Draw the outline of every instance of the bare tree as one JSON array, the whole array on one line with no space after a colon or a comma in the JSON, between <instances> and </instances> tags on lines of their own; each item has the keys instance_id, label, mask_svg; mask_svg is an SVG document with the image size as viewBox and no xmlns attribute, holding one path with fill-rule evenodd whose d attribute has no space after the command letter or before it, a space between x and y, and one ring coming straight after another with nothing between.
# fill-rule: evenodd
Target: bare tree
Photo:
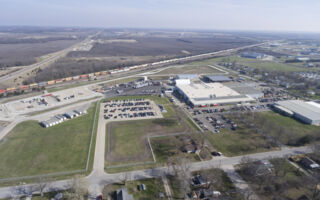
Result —
<instances>
[{"instance_id":1,"label":"bare tree","mask_svg":"<svg viewBox=\"0 0 320 200\"><path fill-rule=\"evenodd\" d=\"M180 187L179 188L184 195L184 198L188 198L188 195L191 191L190 185L191 175L190 166L186 159L182 158L184 159L175 159L170 161L169 164L169 165L172 169L174 176L176 176L178 179L180 183Z\"/></svg>"},{"instance_id":2,"label":"bare tree","mask_svg":"<svg viewBox=\"0 0 320 200\"><path fill-rule=\"evenodd\" d=\"M127 181L129 180L130 174L127 172L122 173L119 177L119 181L124 185L126 185Z\"/></svg>"},{"instance_id":3,"label":"bare tree","mask_svg":"<svg viewBox=\"0 0 320 200\"><path fill-rule=\"evenodd\" d=\"M45 190L49 185L48 180L44 178L40 177L37 179L37 188L39 191L42 198L44 196L44 192Z\"/></svg>"},{"instance_id":4,"label":"bare tree","mask_svg":"<svg viewBox=\"0 0 320 200\"><path fill-rule=\"evenodd\" d=\"M74 177L69 183L69 187L70 189L65 192L65 195L68 200L84 200L85 197L88 193L88 186L87 182L79 177Z\"/></svg>"}]
</instances>

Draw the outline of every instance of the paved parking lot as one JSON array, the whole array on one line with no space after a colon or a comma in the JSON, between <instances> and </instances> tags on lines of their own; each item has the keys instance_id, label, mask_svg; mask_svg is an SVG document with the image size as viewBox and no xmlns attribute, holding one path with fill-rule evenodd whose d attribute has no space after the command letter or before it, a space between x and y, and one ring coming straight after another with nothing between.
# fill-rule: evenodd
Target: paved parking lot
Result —
<instances>
[{"instance_id":1,"label":"paved parking lot","mask_svg":"<svg viewBox=\"0 0 320 200\"><path fill-rule=\"evenodd\" d=\"M135 120L144 119L161 118L163 117L161 112L159 106L152 101L147 99L132 99L128 100L112 100L102 104L103 108L104 115L104 119L108 121L114 121Z\"/></svg>"},{"instance_id":2,"label":"paved parking lot","mask_svg":"<svg viewBox=\"0 0 320 200\"><path fill-rule=\"evenodd\" d=\"M199 108L187 108L188 112L192 115L194 120L202 129L206 131L210 131L216 133L220 133L220 130L225 128L233 130L237 130L237 124L235 123L231 120L227 118L227 115L237 112L257 112L268 111L269 109L266 105L260 104L256 105L250 105L234 107L235 106L221 106L217 107Z\"/></svg>"}]
</instances>

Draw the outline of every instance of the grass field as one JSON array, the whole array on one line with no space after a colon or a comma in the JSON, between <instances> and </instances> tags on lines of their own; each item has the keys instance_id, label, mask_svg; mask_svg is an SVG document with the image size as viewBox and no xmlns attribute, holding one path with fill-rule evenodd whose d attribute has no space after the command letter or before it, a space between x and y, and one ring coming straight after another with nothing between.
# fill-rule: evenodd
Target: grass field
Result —
<instances>
[{"instance_id":1,"label":"grass field","mask_svg":"<svg viewBox=\"0 0 320 200\"><path fill-rule=\"evenodd\" d=\"M316 69L310 69L302 68L291 64L276 62L278 61L266 61L254 59L244 58L234 55L235 56L230 56L215 58L210 59L201 61L192 62L191 65L208 65L216 63L225 62L234 62L253 68L270 71L294 72L301 71L313 71Z\"/></svg>"},{"instance_id":2,"label":"grass field","mask_svg":"<svg viewBox=\"0 0 320 200\"><path fill-rule=\"evenodd\" d=\"M206 133L208 138L211 143L213 147L220 151L227 156L234 156L261 152L273 150L277 146L265 138L265 137L243 123L239 121L232 119L237 123L239 127L235 131L228 129L222 129L219 134L210 132Z\"/></svg>"},{"instance_id":3,"label":"grass field","mask_svg":"<svg viewBox=\"0 0 320 200\"><path fill-rule=\"evenodd\" d=\"M87 114L46 129L40 126L37 121L26 121L19 124L10 132L6 138L6 140L0 147L0 178L4 178L26 176L75 170L85 169L89 147L92 126L95 110L95 106L91 106L89 109Z\"/></svg>"},{"instance_id":4,"label":"grass field","mask_svg":"<svg viewBox=\"0 0 320 200\"><path fill-rule=\"evenodd\" d=\"M163 183L161 179L142 179L144 180L134 181L127 181L125 184L123 183L108 185L103 189L103 193L104 199L108 199L108 197L112 198L114 191L115 191L122 188L127 188L129 194L132 194L135 200L146 200L153 199L158 200L156 199L162 199L158 197L160 192L164 194L165 194L165 190L163 186ZM138 184L139 186L141 184L145 184L147 190L143 191L139 191L137 188Z\"/></svg>"},{"instance_id":5,"label":"grass field","mask_svg":"<svg viewBox=\"0 0 320 200\"><path fill-rule=\"evenodd\" d=\"M194 128L190 126L190 122L186 118L185 114L177 108L174 108L167 98L162 98L154 96L140 96L136 97L121 97L116 99L144 98L155 101L155 103L164 105L168 113L163 113L164 117L160 119L140 120L130 121L112 122L107 124L106 131L110 131L111 136L110 139L110 151L108 151L108 141L106 141L106 166L149 161L153 161L148 139L149 136L158 135L167 135L184 132L193 132ZM105 140L109 140L107 136Z\"/></svg>"},{"instance_id":6,"label":"grass field","mask_svg":"<svg viewBox=\"0 0 320 200\"><path fill-rule=\"evenodd\" d=\"M258 116L251 117L251 121L258 126L268 134L277 139L282 143L291 146L297 146L304 145L320 141L320 131L319 127L305 124L294 119L289 117L283 116L277 113L271 111L269 112L265 112L257 114ZM265 123L263 124L257 122L260 118L264 119Z\"/></svg>"},{"instance_id":7,"label":"grass field","mask_svg":"<svg viewBox=\"0 0 320 200\"><path fill-rule=\"evenodd\" d=\"M240 167L239 173L255 192L261 200L284 199L298 199L305 195L310 200L317 183L309 177L304 174L292 165L286 160L281 158L269 160L273 165L273 169L271 174L269 174L258 176L251 176L244 171ZM318 197L312 199L318 199Z\"/></svg>"},{"instance_id":8,"label":"grass field","mask_svg":"<svg viewBox=\"0 0 320 200\"><path fill-rule=\"evenodd\" d=\"M180 65L172 67L161 71L155 74L156 75L163 75L170 74L168 75L177 74L210 74L219 73L223 73L222 71L212 68L208 66L204 66L198 65L200 66L188 65Z\"/></svg>"},{"instance_id":9,"label":"grass field","mask_svg":"<svg viewBox=\"0 0 320 200\"><path fill-rule=\"evenodd\" d=\"M168 160L168 158L184 158L190 161L200 161L200 159L198 155L194 154L190 154L182 152L180 148L181 146L182 148L183 144L179 139L179 136L166 136L162 137L152 138L151 141L152 146L156 159L158 163L166 163ZM192 136L197 137L195 134Z\"/></svg>"}]
</instances>

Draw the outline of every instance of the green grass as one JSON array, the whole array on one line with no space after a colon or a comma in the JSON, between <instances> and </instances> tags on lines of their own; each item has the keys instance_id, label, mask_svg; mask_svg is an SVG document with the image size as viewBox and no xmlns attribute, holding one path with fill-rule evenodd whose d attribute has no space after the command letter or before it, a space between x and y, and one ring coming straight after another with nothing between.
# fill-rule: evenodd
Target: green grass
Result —
<instances>
[{"instance_id":1,"label":"green grass","mask_svg":"<svg viewBox=\"0 0 320 200\"><path fill-rule=\"evenodd\" d=\"M267 112L260 113L258 114L266 120L266 124L261 128L270 135L278 139L281 143L292 146L296 146L308 144L320 141L320 131L319 127L311 125L305 124L292 118L280 115L280 114L271 111Z\"/></svg>"},{"instance_id":2,"label":"green grass","mask_svg":"<svg viewBox=\"0 0 320 200\"><path fill-rule=\"evenodd\" d=\"M106 132L109 128L111 132L111 152L108 154L108 137L106 137L106 152L107 159L106 166L140 162L153 161L151 152L146 138L153 135L168 135L187 131L188 132L195 132L194 128L190 126L184 113L176 107L175 109L170 101L166 98L162 98L155 96L135 96L133 97L118 97L112 99L122 100L127 99L142 98L151 100L158 104L163 104L168 113L163 113L164 118L158 119L140 120L130 121L112 122L107 125Z\"/></svg>"},{"instance_id":3,"label":"green grass","mask_svg":"<svg viewBox=\"0 0 320 200\"><path fill-rule=\"evenodd\" d=\"M3 178L27 176L66 171L85 169L89 147L92 126L95 110L95 106L89 107L88 114L87 114L46 129L46 128L41 127L37 121L26 121L19 124L10 132L6 138L6 140L0 147L0 177Z\"/></svg>"},{"instance_id":4,"label":"green grass","mask_svg":"<svg viewBox=\"0 0 320 200\"><path fill-rule=\"evenodd\" d=\"M194 154L190 154L182 152L180 148L181 146L182 148L183 144L178 138L180 136L166 136L162 137L152 138L151 141L152 146L156 159L158 163L166 163L168 162L168 158L184 158L192 162L193 161L200 161L200 159L198 155ZM195 134L194 137L196 137Z\"/></svg>"},{"instance_id":5,"label":"green grass","mask_svg":"<svg viewBox=\"0 0 320 200\"><path fill-rule=\"evenodd\" d=\"M209 59L207 60L192 62L191 65L206 65L215 64L223 62L234 62L253 68L270 71L293 72L304 71L313 71L318 69L309 69L303 68L290 64L273 61L266 61L254 59L244 58L243 58L239 56L235 55L233 56L228 56Z\"/></svg>"},{"instance_id":6,"label":"green grass","mask_svg":"<svg viewBox=\"0 0 320 200\"><path fill-rule=\"evenodd\" d=\"M235 156L248 154L269 151L275 149L275 144L268 141L265 137L246 125L240 122L241 121L233 120L238 124L239 128L234 131L229 129L221 129L219 133L214 133L210 132L206 133L209 140L214 148L221 152L227 156Z\"/></svg>"},{"instance_id":7,"label":"green grass","mask_svg":"<svg viewBox=\"0 0 320 200\"><path fill-rule=\"evenodd\" d=\"M149 147L146 147L147 135L151 133L155 134L157 133L161 134L166 133L174 133L183 131L184 129L177 121L170 119L153 119L149 120L141 120L133 121L117 122L113 122L106 126L111 126L111 151L115 156L117 160L123 159L126 164L130 159L134 162L151 161L153 160L150 151ZM116 164L112 162L108 164Z\"/></svg>"},{"instance_id":8,"label":"green grass","mask_svg":"<svg viewBox=\"0 0 320 200\"><path fill-rule=\"evenodd\" d=\"M166 195L162 180L160 179L156 179L152 178L154 179L145 179L137 181L128 181L124 184L122 183L109 185L107 186L103 189L104 199L106 199L115 191L122 188L127 188L129 194L132 194L135 200L160 199L158 195L159 195L160 192L165 194ZM137 188L138 184L139 186L141 184L145 184L147 190L143 191L139 191Z\"/></svg>"},{"instance_id":9,"label":"green grass","mask_svg":"<svg viewBox=\"0 0 320 200\"><path fill-rule=\"evenodd\" d=\"M186 65L178 65L180 66L171 67L167 69L161 71L155 74L156 75L176 74L207 74L220 73L224 73L219 70L212 68L208 66L200 66L202 65L197 66L191 65L192 66Z\"/></svg>"}]
</instances>

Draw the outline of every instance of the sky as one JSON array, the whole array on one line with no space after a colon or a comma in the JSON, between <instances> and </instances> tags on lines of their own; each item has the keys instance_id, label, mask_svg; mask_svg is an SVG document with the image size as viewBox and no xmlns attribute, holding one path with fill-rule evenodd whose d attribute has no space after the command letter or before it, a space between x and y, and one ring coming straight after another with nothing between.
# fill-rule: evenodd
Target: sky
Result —
<instances>
[{"instance_id":1,"label":"sky","mask_svg":"<svg viewBox=\"0 0 320 200\"><path fill-rule=\"evenodd\" d=\"M310 32L320 32L320 0L0 0L0 25L9 26L14 25L37 26L56 26L122 28L154 28L187 29L224 30L263 31L287 31Z\"/></svg>"}]
</instances>

